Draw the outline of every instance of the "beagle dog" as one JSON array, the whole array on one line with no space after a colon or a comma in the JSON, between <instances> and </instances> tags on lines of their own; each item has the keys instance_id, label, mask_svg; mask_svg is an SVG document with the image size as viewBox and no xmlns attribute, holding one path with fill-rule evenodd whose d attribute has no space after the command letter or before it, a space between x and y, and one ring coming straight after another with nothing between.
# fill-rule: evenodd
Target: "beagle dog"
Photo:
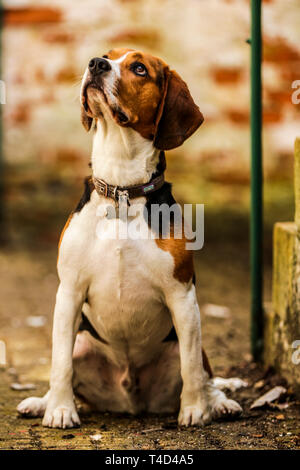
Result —
<instances>
[{"instance_id":1,"label":"beagle dog","mask_svg":"<svg viewBox=\"0 0 300 470\"><path fill-rule=\"evenodd\" d=\"M74 400L74 394L99 411L124 412L135 414L143 411L151 413L179 413L178 421L180 425L202 425L219 416L241 413L240 405L227 397L221 389L227 387L235 389L245 384L239 379L214 379L206 356L202 348L200 316L196 295L192 250L187 250L185 238L175 238L172 220L169 225L169 235L143 238L111 236L115 228L129 224L118 213L118 209L131 209L131 220L151 235L150 206L165 204L170 207L175 203L170 184L164 181L165 158L164 151L179 146L194 133L203 121L203 116L191 96L185 81L162 60L149 54L129 49L115 49L100 58L91 59L83 77L81 89L81 119L86 130L93 128L93 146L91 160L92 176L86 179L84 193L77 207L70 216L60 238L58 262L59 283L54 314L52 363L50 390L43 398L32 397L24 400L17 407L20 414L30 416L43 416L43 426L69 428L81 424ZM148 216L142 211L133 211L138 206L148 210Z\"/></svg>"}]
</instances>

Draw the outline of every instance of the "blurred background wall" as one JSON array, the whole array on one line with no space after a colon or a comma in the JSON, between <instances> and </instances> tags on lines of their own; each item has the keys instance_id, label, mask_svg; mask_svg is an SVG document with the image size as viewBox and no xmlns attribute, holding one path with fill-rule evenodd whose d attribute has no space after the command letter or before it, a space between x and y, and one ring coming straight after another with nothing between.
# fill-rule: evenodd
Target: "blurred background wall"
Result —
<instances>
[{"instance_id":1,"label":"blurred background wall","mask_svg":"<svg viewBox=\"0 0 300 470\"><path fill-rule=\"evenodd\" d=\"M81 127L79 99L80 80L89 59L114 47L125 46L149 51L160 56L183 76L205 117L205 122L196 134L180 148L167 154L167 178L173 182L173 191L178 202L205 203L205 247L196 253L195 266L200 307L202 311L204 343L216 374L223 375L232 364L249 359L249 167L250 160L249 115L249 39L250 15L249 0L5 0L3 43L3 76L6 86L6 104L2 106L4 133L4 223L1 234L7 241L0 249L0 338L6 342L8 361L26 375L27 380L47 379L49 374L52 314L57 284L56 266L57 244L62 227L82 194L82 178L91 172L88 167L92 137ZM300 134L300 105L292 104L292 82L300 79L300 0L264 0L263 5L264 54L263 71L265 206L264 218L265 300L270 300L271 289L272 233L274 221L293 219L293 145L295 137ZM215 318L205 313L205 303L227 306L231 313L228 319Z\"/></svg>"},{"instance_id":2,"label":"blurred background wall","mask_svg":"<svg viewBox=\"0 0 300 470\"><path fill-rule=\"evenodd\" d=\"M81 127L79 116L79 97L80 80L89 58L102 54L113 47L125 46L148 51L161 57L184 78L205 117L205 123L183 147L167 154L169 176L174 182L175 194L181 202L205 203L208 217L208 236L210 228L209 215L215 218L216 213L229 214L222 225L225 234L236 232L238 218L244 221L243 237L247 237L249 182L249 45L245 42L249 35L249 0L5 0L3 69L7 92L7 104L3 106L6 197L8 238L15 245L29 243L39 247L56 242L64 219L79 197L82 177L89 173L88 164L92 138ZM300 0L264 0L263 6L264 54L263 74L264 124L264 166L266 181L266 216L270 229L274 220L290 218L292 213L292 194L291 190L293 141L300 130L300 105L291 104L292 82L300 77Z\"/></svg>"}]
</instances>

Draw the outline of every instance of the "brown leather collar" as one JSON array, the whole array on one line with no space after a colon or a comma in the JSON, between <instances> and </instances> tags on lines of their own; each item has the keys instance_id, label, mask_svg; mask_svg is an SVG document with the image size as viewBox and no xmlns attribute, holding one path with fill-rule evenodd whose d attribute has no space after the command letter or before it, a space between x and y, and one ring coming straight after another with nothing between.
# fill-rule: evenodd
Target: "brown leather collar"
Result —
<instances>
[{"instance_id":1,"label":"brown leather collar","mask_svg":"<svg viewBox=\"0 0 300 470\"><path fill-rule=\"evenodd\" d=\"M129 198L127 199L132 199L145 196L156 191L162 187L164 183L164 174L162 173L149 181L148 183L140 185L135 185L124 187L116 186L107 184L104 180L93 177L93 182L96 190L99 195L116 200L118 200L120 195L125 194Z\"/></svg>"},{"instance_id":2,"label":"brown leather collar","mask_svg":"<svg viewBox=\"0 0 300 470\"><path fill-rule=\"evenodd\" d=\"M133 185L125 187L116 186L108 184L104 180L97 178L93 176L92 179L96 190L99 195L102 196L113 199L118 202L120 195L127 195L128 200L140 197L143 197L156 191L162 187L165 181L164 177L165 163L165 157L163 152L161 152L160 159L160 171L158 175L154 175L148 183L139 185Z\"/></svg>"}]
</instances>

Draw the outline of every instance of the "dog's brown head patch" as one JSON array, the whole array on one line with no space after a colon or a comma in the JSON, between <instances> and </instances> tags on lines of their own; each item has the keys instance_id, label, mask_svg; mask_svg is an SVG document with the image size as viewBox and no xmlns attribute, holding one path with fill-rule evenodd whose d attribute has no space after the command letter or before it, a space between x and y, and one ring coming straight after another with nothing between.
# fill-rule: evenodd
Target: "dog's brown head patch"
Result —
<instances>
[{"instance_id":1,"label":"dog's brown head patch","mask_svg":"<svg viewBox=\"0 0 300 470\"><path fill-rule=\"evenodd\" d=\"M155 147L162 150L172 149L182 144L200 125L203 121L203 116L193 100L186 84L175 71L171 71L166 63L161 59L146 53L129 49L116 49L109 52L100 58L95 58L91 61L83 82L81 99L82 105L82 121L85 128L89 130L93 118L101 118L103 106L108 106L112 117L120 126L132 128L145 138L153 141ZM95 67L93 60L98 61L99 67Z\"/></svg>"}]
</instances>

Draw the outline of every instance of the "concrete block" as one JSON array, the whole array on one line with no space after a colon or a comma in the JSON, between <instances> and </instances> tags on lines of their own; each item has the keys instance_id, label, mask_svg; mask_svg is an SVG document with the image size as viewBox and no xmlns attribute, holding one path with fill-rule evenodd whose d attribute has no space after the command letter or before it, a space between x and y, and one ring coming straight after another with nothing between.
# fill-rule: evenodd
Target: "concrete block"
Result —
<instances>
[{"instance_id":1,"label":"concrete block","mask_svg":"<svg viewBox=\"0 0 300 470\"><path fill-rule=\"evenodd\" d=\"M298 348L300 349L300 237L296 223L291 222L289 223L276 223L274 230L274 250L273 273L273 297L272 308L265 312L265 330L264 357L266 365L274 366L288 381L292 386L296 393L300 393L300 354L297 353L297 340L299 344Z\"/></svg>"}]
</instances>

